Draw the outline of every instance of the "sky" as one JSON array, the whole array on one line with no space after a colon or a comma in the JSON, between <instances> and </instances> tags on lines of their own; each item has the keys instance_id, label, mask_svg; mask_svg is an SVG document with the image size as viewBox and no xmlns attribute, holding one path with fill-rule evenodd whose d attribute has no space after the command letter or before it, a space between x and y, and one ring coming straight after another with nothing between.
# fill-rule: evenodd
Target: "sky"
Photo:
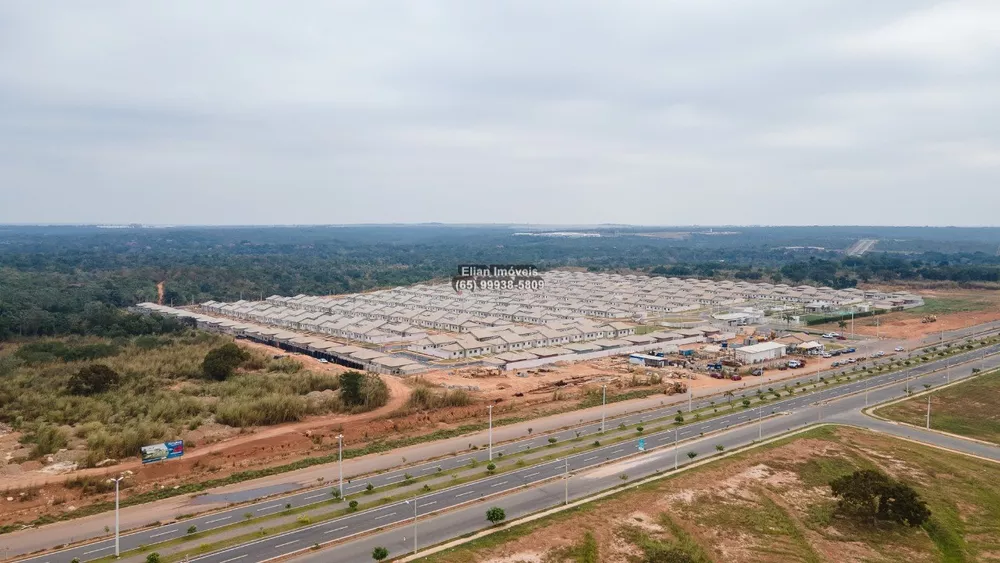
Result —
<instances>
[{"instance_id":1,"label":"sky","mask_svg":"<svg viewBox=\"0 0 1000 563\"><path fill-rule=\"evenodd\" d=\"M319 224L408 222L692 225L748 224L999 225L1000 190L1000 0L622 0L386 1L124 0L0 1L0 223Z\"/></svg>"}]
</instances>

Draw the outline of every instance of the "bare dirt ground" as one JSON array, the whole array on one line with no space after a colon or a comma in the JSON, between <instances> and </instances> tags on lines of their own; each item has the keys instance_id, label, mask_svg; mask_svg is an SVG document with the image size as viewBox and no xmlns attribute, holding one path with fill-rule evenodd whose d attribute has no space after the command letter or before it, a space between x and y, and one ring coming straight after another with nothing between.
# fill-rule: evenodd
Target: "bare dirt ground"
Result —
<instances>
[{"instance_id":1,"label":"bare dirt ground","mask_svg":"<svg viewBox=\"0 0 1000 563\"><path fill-rule=\"evenodd\" d=\"M959 329L1000 319L1000 291L989 290L939 289L926 289L914 292L927 299L939 299L950 303L953 312L949 312L949 307L944 307L942 312L938 312L934 306L923 307L878 316L878 326L874 318L856 319L855 324L855 334L873 336L878 335L885 338L905 340L917 340L923 337L944 331ZM810 328L827 331L843 331L834 323L824 325L819 325ZM921 322L922 318L929 314L936 314L937 322L927 323ZM969 310L957 310L964 308Z\"/></svg>"}]
</instances>

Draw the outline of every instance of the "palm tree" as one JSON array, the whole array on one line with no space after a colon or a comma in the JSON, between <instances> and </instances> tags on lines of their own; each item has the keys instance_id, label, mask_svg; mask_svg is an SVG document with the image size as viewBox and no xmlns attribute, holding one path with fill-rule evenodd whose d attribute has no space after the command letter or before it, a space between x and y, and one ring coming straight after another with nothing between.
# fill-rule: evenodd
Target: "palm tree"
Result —
<instances>
[{"instance_id":1,"label":"palm tree","mask_svg":"<svg viewBox=\"0 0 1000 563\"><path fill-rule=\"evenodd\" d=\"M727 397L730 407L734 396L734 392L730 390L729 390L724 393L725 398L726 397Z\"/></svg>"}]
</instances>

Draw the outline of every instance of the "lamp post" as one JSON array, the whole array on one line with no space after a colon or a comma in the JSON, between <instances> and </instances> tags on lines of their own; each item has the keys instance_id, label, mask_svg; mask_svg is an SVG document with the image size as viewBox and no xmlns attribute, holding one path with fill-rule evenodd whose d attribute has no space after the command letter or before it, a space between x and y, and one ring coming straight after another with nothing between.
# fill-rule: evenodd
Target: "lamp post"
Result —
<instances>
[{"instance_id":1,"label":"lamp post","mask_svg":"<svg viewBox=\"0 0 1000 563\"><path fill-rule=\"evenodd\" d=\"M603 434L606 429L605 425L606 421L606 391L607 385L602 385L602 414L601 433Z\"/></svg>"},{"instance_id":2,"label":"lamp post","mask_svg":"<svg viewBox=\"0 0 1000 563\"><path fill-rule=\"evenodd\" d=\"M115 483L115 556L117 559L120 555L119 545L120 533L120 516L119 512L120 504L120 482L132 475L132 471L125 471L117 478L112 478L107 481Z\"/></svg>"},{"instance_id":3,"label":"lamp post","mask_svg":"<svg viewBox=\"0 0 1000 563\"><path fill-rule=\"evenodd\" d=\"M674 457L674 469L677 470L678 468L677 445L678 447L678 430L679 429L675 428L675 434Z\"/></svg>"},{"instance_id":4,"label":"lamp post","mask_svg":"<svg viewBox=\"0 0 1000 563\"><path fill-rule=\"evenodd\" d=\"M417 515L418 499L414 497L413 502L414 509L413 530L413 540L414 542L413 553L416 554L418 549L417 526ZM411 502L407 499L406 503L408 504Z\"/></svg>"},{"instance_id":5,"label":"lamp post","mask_svg":"<svg viewBox=\"0 0 1000 563\"><path fill-rule=\"evenodd\" d=\"M488 455L489 461L492 461L492 411L493 405L488 405L489 421L489 444Z\"/></svg>"},{"instance_id":6,"label":"lamp post","mask_svg":"<svg viewBox=\"0 0 1000 563\"><path fill-rule=\"evenodd\" d=\"M931 403L931 398L930 394L928 394L926 420L926 427L929 431L930 427L930 423Z\"/></svg>"},{"instance_id":7,"label":"lamp post","mask_svg":"<svg viewBox=\"0 0 1000 563\"><path fill-rule=\"evenodd\" d=\"M342 448L343 434L337 436L338 442L338 459L339 481L339 490L340 498L344 499L343 482L342 457Z\"/></svg>"}]
</instances>

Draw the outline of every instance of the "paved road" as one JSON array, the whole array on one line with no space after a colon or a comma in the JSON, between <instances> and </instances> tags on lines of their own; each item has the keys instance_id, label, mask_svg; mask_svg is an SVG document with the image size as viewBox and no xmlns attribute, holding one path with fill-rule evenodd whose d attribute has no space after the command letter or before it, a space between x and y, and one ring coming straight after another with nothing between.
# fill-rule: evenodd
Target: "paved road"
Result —
<instances>
[{"instance_id":1,"label":"paved road","mask_svg":"<svg viewBox=\"0 0 1000 563\"><path fill-rule=\"evenodd\" d=\"M629 477L633 479L687 463L687 451L693 451L704 457L713 453L717 443L729 449L804 426L856 411L864 407L866 400L872 404L905 395L905 387L935 384L970 376L972 366L952 367L949 373L935 371L949 364L939 361L900 372L879 376L767 404L762 408L755 408L645 436L647 449L662 447L666 450L641 455L626 471ZM398 503L279 535L190 560L205 563L260 562L320 543L341 539L394 524L413 521L414 503ZM584 470L611 460L620 459L638 453L633 442L601 447L560 460L517 470L420 497L415 501L418 515L457 506L503 491L517 491L534 482ZM451 515L432 516L418 524L423 530L424 541L435 542L459 535L467 528L476 529L484 527L484 504L476 503L480 515L467 524L456 526ZM358 561L360 552L370 553L372 539L365 537L313 555L307 554L302 561L346 562ZM514 515L532 512L556 505L563 500L548 487L519 492L511 511ZM620 482L618 471L606 476L599 470L571 479L572 497L592 494ZM1000 449L977 444L951 445L955 448L1000 460ZM1000 366L1000 344L986 349L985 368ZM407 528L399 528L381 538L412 537ZM954 361L980 359L982 352L978 350L956 357ZM745 424L708 438L700 438L701 434L725 429L735 424ZM492 502L507 509L511 500L505 496ZM670 447L677 440L696 439L680 447ZM894 384L869 391L866 398L865 387ZM787 413L764 418L771 411ZM409 549L413 546L398 545L397 550Z\"/></svg>"},{"instance_id":2,"label":"paved road","mask_svg":"<svg viewBox=\"0 0 1000 563\"><path fill-rule=\"evenodd\" d=\"M287 504L297 507L318 503L330 498L330 487L320 490L312 490L198 517L165 526L124 535L121 539L121 552L181 537L189 526L194 525L202 532L238 522L248 511L258 516L280 511ZM438 510L510 488L546 480L565 470L565 463L550 462L464 485L452 490L432 493L417 509ZM488 451L476 451L385 473L343 485L347 497L359 494L369 481L377 488L403 481L405 472L417 477L440 470L446 471L467 466L472 458L485 462ZM389 505L353 515L337 521L342 523L312 539L314 543L345 537L357 532L394 523L405 517L412 508L408 506ZM754 409L680 427L675 436L673 432L645 436L648 449L668 443L675 438L684 439L751 421L756 415L766 416L768 412ZM54 553L23 559L35 563L69 561L75 557L85 562L112 554L114 544L112 538ZM593 450L569 458L570 472L635 453L634 446L616 445ZM851 392L864 382L858 382L813 394L803 395L766 405L766 409L785 411L797 409L817 400L823 400ZM550 435L563 442L576 437L576 430L566 430L512 442L494 448L494 452L512 452L547 446ZM655 410L607 420L609 427L621 424L631 425L657 418L673 417L678 405L671 405ZM50 546L56 541L46 537L47 528L40 528L32 537ZM914 377L932 371L934 363L904 372ZM869 385L876 386L892 377L903 377L902 373L869 378ZM600 432L599 423L579 429L584 436ZM789 385L816 377L812 374L788 380ZM709 406L709 398L693 401L694 408ZM276 549L294 550L300 540L293 543ZM977 332L971 328L956 332L960 336ZM978 350L966 354L982 354ZM752 385L747 392L755 391ZM434 502L425 507L424 502ZM314 528L298 530L304 532Z\"/></svg>"}]
</instances>

